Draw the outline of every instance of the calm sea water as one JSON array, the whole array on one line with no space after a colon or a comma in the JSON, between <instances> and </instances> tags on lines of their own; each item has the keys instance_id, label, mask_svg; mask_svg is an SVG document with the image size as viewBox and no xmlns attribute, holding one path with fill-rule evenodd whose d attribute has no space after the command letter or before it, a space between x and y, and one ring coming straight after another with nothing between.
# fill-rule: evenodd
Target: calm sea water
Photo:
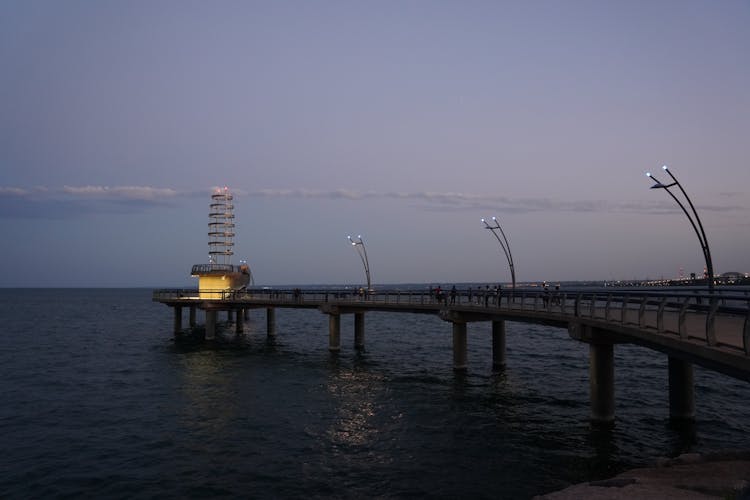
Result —
<instances>
[{"instance_id":1,"label":"calm sea water","mask_svg":"<svg viewBox=\"0 0 750 500\"><path fill-rule=\"evenodd\" d=\"M253 312L239 337L228 325L214 344L173 340L171 309L151 302L151 290L108 289L10 290L0 290L0 402L0 434L2 441L0 498L58 497L141 498L226 496L231 497L421 497L526 498L579 482L607 477L631 467L651 464L655 458L687 452L750 448L748 431L749 384L695 367L697 418L694 428L674 428L668 421L666 357L640 347L616 346L616 428L605 432L588 426L588 346L570 339L565 330L515 323L507 323L508 370L498 374L491 371L491 336L489 323L469 325L469 369L465 377L452 373L451 326L432 316L383 313L366 314L366 351L354 351L352 317L342 319L342 351L336 356L327 351L327 318L316 311L277 310L277 338L266 339L264 312Z\"/></svg>"}]
</instances>

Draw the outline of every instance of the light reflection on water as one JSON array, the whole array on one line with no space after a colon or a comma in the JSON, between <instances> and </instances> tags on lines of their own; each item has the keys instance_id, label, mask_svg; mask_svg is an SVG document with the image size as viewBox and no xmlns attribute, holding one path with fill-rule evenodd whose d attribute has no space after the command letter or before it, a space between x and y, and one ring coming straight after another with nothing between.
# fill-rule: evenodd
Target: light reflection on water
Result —
<instances>
[{"instance_id":1,"label":"light reflection on water","mask_svg":"<svg viewBox=\"0 0 750 500\"><path fill-rule=\"evenodd\" d=\"M372 395L383 391L383 377L376 374L371 374L359 369L348 369L330 373L326 390L338 404L337 413L327 433L328 437L332 443L350 446L363 446L374 441L378 431L376 425L372 422L376 409L376 404Z\"/></svg>"},{"instance_id":2,"label":"light reflection on water","mask_svg":"<svg viewBox=\"0 0 750 500\"><path fill-rule=\"evenodd\" d=\"M185 405L181 414L180 425L188 429L193 429L202 434L210 434L214 439L226 434L226 428L237 415L236 398L236 392L232 387L234 381L226 376L222 366L223 360L215 351L208 350L194 353L181 359L182 369L178 372L183 376L179 386L180 391L184 397Z\"/></svg>"}]
</instances>

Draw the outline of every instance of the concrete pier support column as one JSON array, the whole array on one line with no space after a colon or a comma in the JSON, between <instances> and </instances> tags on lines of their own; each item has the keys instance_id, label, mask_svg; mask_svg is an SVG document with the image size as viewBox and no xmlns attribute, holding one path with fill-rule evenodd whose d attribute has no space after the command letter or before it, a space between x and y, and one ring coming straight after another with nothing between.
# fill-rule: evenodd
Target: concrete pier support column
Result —
<instances>
[{"instance_id":1,"label":"concrete pier support column","mask_svg":"<svg viewBox=\"0 0 750 500\"><path fill-rule=\"evenodd\" d=\"M174 316L174 332L175 334L179 333L182 329L182 310L181 306L173 306Z\"/></svg>"},{"instance_id":2,"label":"concrete pier support column","mask_svg":"<svg viewBox=\"0 0 750 500\"><path fill-rule=\"evenodd\" d=\"M591 417L592 423L602 425L614 425L614 366L613 345L609 343L590 343L590 362L589 371L590 383Z\"/></svg>"},{"instance_id":3,"label":"concrete pier support column","mask_svg":"<svg viewBox=\"0 0 750 500\"><path fill-rule=\"evenodd\" d=\"M334 352L338 352L340 349L340 326L341 318L340 314L329 314L329 351Z\"/></svg>"},{"instance_id":4,"label":"concrete pier support column","mask_svg":"<svg viewBox=\"0 0 750 500\"><path fill-rule=\"evenodd\" d=\"M467 368L467 324L464 322L453 322L453 367L454 371L465 371Z\"/></svg>"},{"instance_id":5,"label":"concrete pier support column","mask_svg":"<svg viewBox=\"0 0 750 500\"><path fill-rule=\"evenodd\" d=\"M244 315L243 315L241 310L236 311L235 333L239 334L243 332L244 328Z\"/></svg>"},{"instance_id":6,"label":"concrete pier support column","mask_svg":"<svg viewBox=\"0 0 750 500\"><path fill-rule=\"evenodd\" d=\"M506 365L506 345L505 320L494 320L492 323L492 347L493 369L498 370L504 369Z\"/></svg>"},{"instance_id":7,"label":"concrete pier support column","mask_svg":"<svg viewBox=\"0 0 750 500\"><path fill-rule=\"evenodd\" d=\"M354 332L355 336L354 343L356 349L363 349L365 345L365 312L359 312L354 314Z\"/></svg>"},{"instance_id":8,"label":"concrete pier support column","mask_svg":"<svg viewBox=\"0 0 750 500\"><path fill-rule=\"evenodd\" d=\"M668 371L670 418L673 420L693 420L695 416L694 388L693 367L691 363L670 356L668 359Z\"/></svg>"},{"instance_id":9,"label":"concrete pier support column","mask_svg":"<svg viewBox=\"0 0 750 500\"><path fill-rule=\"evenodd\" d=\"M266 308L267 330L267 336L272 337L276 335L276 321L275 308L271 307Z\"/></svg>"},{"instance_id":10,"label":"concrete pier support column","mask_svg":"<svg viewBox=\"0 0 750 500\"><path fill-rule=\"evenodd\" d=\"M214 340L216 334L217 310L206 310L205 335L205 340Z\"/></svg>"},{"instance_id":11,"label":"concrete pier support column","mask_svg":"<svg viewBox=\"0 0 750 500\"><path fill-rule=\"evenodd\" d=\"M242 311L243 316L244 320L249 320L249 309L245 308Z\"/></svg>"},{"instance_id":12,"label":"concrete pier support column","mask_svg":"<svg viewBox=\"0 0 750 500\"><path fill-rule=\"evenodd\" d=\"M189 309L189 326L193 328L196 324L196 307L194 306L190 306Z\"/></svg>"}]
</instances>

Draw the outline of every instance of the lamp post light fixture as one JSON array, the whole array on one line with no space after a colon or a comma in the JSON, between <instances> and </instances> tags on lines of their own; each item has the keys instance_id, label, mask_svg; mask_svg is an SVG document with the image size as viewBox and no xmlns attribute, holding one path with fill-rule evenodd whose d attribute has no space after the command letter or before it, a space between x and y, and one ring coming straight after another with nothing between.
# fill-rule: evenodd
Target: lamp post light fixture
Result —
<instances>
[{"instance_id":1,"label":"lamp post light fixture","mask_svg":"<svg viewBox=\"0 0 750 500\"><path fill-rule=\"evenodd\" d=\"M487 230L488 228L493 234L497 240L506 258L510 269L512 282L512 286L515 290L516 285L516 281L513 258L507 238L496 217L492 217L493 225L489 224L483 217L481 220ZM497 235L499 231L500 235Z\"/></svg>"},{"instance_id":2,"label":"lamp post light fixture","mask_svg":"<svg viewBox=\"0 0 750 500\"><path fill-rule=\"evenodd\" d=\"M356 240L352 238L352 236L347 237L352 246L354 247L361 259L365 272L367 283L367 291L368 295L372 290L371 285L371 278L368 258L364 242L361 235L358 235Z\"/></svg>"},{"instance_id":3,"label":"lamp post light fixture","mask_svg":"<svg viewBox=\"0 0 750 500\"><path fill-rule=\"evenodd\" d=\"M680 183L665 164L662 168L671 178L673 182L666 184L662 183L649 172L645 174L656 183L650 189L664 189L674 200L682 210L690 222L699 240L706 264L706 269L708 276L708 288L711 293L714 289L714 276L712 260L710 250L704 229L695 207ZM669 188L677 186L690 207L690 213L685 206Z\"/></svg>"}]
</instances>

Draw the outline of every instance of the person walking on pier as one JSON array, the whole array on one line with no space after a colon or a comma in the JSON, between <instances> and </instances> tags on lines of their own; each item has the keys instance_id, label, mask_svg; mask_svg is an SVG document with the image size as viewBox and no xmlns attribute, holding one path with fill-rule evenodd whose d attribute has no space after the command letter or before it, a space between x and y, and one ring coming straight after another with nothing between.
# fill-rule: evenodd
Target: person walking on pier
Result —
<instances>
[{"instance_id":1,"label":"person walking on pier","mask_svg":"<svg viewBox=\"0 0 750 500\"><path fill-rule=\"evenodd\" d=\"M560 305L561 300L560 299L560 285L559 283L555 286L555 290L554 293L552 297L552 304L555 305Z\"/></svg>"},{"instance_id":2,"label":"person walking on pier","mask_svg":"<svg viewBox=\"0 0 750 500\"><path fill-rule=\"evenodd\" d=\"M455 304L457 292L456 286L454 285L453 285L450 292L450 303L451 305Z\"/></svg>"}]
</instances>

